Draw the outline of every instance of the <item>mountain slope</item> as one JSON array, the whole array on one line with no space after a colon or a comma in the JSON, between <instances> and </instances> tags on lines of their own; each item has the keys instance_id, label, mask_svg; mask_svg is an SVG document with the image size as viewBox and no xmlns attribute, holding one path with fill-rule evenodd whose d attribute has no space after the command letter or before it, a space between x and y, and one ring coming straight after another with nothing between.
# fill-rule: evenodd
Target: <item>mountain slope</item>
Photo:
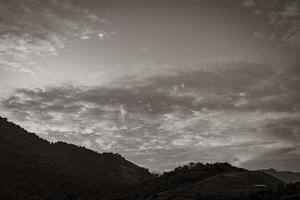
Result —
<instances>
[{"instance_id":1,"label":"mountain slope","mask_svg":"<svg viewBox=\"0 0 300 200\"><path fill-rule=\"evenodd\" d=\"M197 182L193 184L186 185L183 187L157 194L148 199L157 200L165 199L163 200L184 199L236 199L242 199L246 197L254 196L262 192L272 191L276 191L280 186L284 187L283 183L275 178L261 172L245 171L240 172L232 172L214 176ZM273 195L273 193L270 194Z\"/></svg>"},{"instance_id":2,"label":"mountain slope","mask_svg":"<svg viewBox=\"0 0 300 200\"><path fill-rule=\"evenodd\" d=\"M248 195L255 195L262 192L272 191L270 194L272 197L274 191L277 192L280 187L285 187L285 183L265 173L257 171L250 171L235 167L234 167L227 163L204 164L198 163L190 163L192 164L177 168L170 172L165 173L159 177L144 182L122 193L117 199L120 200L154 200L193 199L228 199L243 199L239 194Z\"/></svg>"},{"instance_id":3,"label":"mountain slope","mask_svg":"<svg viewBox=\"0 0 300 200\"><path fill-rule=\"evenodd\" d=\"M117 154L107 153L100 154L91 150L62 142L51 143L0 117L0 200L74 200L150 200L179 200L183 199L198 200L230 200L234 199L245 200L253 199L258 200L290 200L300 199L300 183L286 184L282 181L262 171L250 171L232 166L227 163L204 164L194 163L180 167L156 177L143 168L137 166Z\"/></svg>"},{"instance_id":4,"label":"mountain slope","mask_svg":"<svg viewBox=\"0 0 300 200\"><path fill-rule=\"evenodd\" d=\"M130 186L154 177L147 169L141 168L126 160L117 154L107 153L100 154L84 148L62 142L50 143L8 121L4 118L0 118L0 199L110 199L116 194Z\"/></svg>"},{"instance_id":5,"label":"mountain slope","mask_svg":"<svg viewBox=\"0 0 300 200\"><path fill-rule=\"evenodd\" d=\"M274 169L266 169L264 170L260 170L263 172L271 175L287 183L295 183L300 181L300 173L285 171L277 171Z\"/></svg>"}]
</instances>

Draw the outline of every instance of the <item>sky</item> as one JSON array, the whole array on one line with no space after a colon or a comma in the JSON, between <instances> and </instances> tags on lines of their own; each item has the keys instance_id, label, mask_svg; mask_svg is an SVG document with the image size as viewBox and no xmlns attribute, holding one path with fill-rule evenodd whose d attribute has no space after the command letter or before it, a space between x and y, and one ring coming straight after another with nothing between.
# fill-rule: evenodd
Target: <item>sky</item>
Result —
<instances>
[{"instance_id":1,"label":"sky","mask_svg":"<svg viewBox=\"0 0 300 200\"><path fill-rule=\"evenodd\" d=\"M50 141L63 141L82 146L100 152L110 152L119 153L130 161L154 171L165 171L190 162L228 162L234 165L251 169L274 168L278 170L300 171L300 53L300 0L294 0L134 0L0 0L0 115L18 124Z\"/></svg>"}]
</instances>

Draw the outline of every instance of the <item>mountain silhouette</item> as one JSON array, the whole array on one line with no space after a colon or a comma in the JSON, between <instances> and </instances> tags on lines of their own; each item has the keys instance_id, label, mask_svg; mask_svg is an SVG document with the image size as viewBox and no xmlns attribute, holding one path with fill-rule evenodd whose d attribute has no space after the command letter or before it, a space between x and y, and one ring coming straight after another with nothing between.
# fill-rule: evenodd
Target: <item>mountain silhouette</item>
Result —
<instances>
[{"instance_id":1,"label":"mountain silhouette","mask_svg":"<svg viewBox=\"0 0 300 200\"><path fill-rule=\"evenodd\" d=\"M269 191L278 191L281 187L285 188L286 184L282 181L268 174L258 171L250 171L232 166L227 163L204 164L198 163L191 163L188 165L177 168L170 172L165 173L158 178L149 180L137 186L135 186L121 194L117 199L124 200L165 199L163 200L172 199L220 199L233 198L242 199L246 195L250 196L262 192ZM244 196L240 196L242 193Z\"/></svg>"},{"instance_id":2,"label":"mountain silhouette","mask_svg":"<svg viewBox=\"0 0 300 200\"><path fill-rule=\"evenodd\" d=\"M263 172L271 175L287 183L295 183L300 181L300 173L285 171L278 171L274 169L271 168L269 169L260 170Z\"/></svg>"},{"instance_id":3,"label":"mountain silhouette","mask_svg":"<svg viewBox=\"0 0 300 200\"><path fill-rule=\"evenodd\" d=\"M51 143L38 137L38 136L25 130L19 126L7 121L5 118L0 118L0 199L92 199L111 199L114 195L132 185L154 177L148 170L137 166L126 160L118 154L108 153L99 154L91 150L62 142Z\"/></svg>"},{"instance_id":4,"label":"mountain silhouette","mask_svg":"<svg viewBox=\"0 0 300 200\"><path fill-rule=\"evenodd\" d=\"M151 174L147 169L139 167L125 159L120 154L106 153L100 154L91 150L62 142L51 143L39 137L35 134L28 132L19 126L0 117L0 200L177 200L230 200L234 199L245 200L291 200L300 199L300 182L288 184L263 171L252 171L232 166L227 163L204 164L200 163L191 163L160 175Z\"/></svg>"}]
</instances>

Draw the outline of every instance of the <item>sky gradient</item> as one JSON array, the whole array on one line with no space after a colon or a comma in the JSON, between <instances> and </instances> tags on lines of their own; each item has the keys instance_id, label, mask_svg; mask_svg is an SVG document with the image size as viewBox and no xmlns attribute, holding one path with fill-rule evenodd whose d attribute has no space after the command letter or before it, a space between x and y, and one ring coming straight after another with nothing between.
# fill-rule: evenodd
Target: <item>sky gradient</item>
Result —
<instances>
[{"instance_id":1,"label":"sky gradient","mask_svg":"<svg viewBox=\"0 0 300 200\"><path fill-rule=\"evenodd\" d=\"M1 0L0 6L0 114L51 141L61 140L92 149L99 152L107 151L119 153L129 160L152 170L168 170L180 165L192 162L228 162L235 165L252 169L269 168L284 170L300 171L300 69L299 65L300 41L300 2L296 0L248 0L244 1L226 0L150 0L61 0Z\"/></svg>"}]
</instances>

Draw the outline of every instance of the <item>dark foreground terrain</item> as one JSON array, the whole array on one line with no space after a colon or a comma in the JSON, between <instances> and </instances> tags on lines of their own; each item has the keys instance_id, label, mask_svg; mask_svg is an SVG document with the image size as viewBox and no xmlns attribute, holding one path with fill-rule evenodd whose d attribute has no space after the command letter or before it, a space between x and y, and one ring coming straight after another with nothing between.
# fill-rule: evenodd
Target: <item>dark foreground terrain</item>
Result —
<instances>
[{"instance_id":1,"label":"dark foreground terrain","mask_svg":"<svg viewBox=\"0 0 300 200\"><path fill-rule=\"evenodd\" d=\"M85 148L61 142L51 143L38 137L35 133L30 133L18 126L0 117L0 200L78 200L91 200L95 199L104 200L162 200L189 199L193 200L220 199L241 199L266 200L270 199L289 200L300 199L300 182L287 184L270 173L262 171L250 171L232 166L227 163L204 164L194 163L174 169L159 176L150 173L147 169L139 167L117 154L109 153L100 154Z\"/></svg>"}]
</instances>

